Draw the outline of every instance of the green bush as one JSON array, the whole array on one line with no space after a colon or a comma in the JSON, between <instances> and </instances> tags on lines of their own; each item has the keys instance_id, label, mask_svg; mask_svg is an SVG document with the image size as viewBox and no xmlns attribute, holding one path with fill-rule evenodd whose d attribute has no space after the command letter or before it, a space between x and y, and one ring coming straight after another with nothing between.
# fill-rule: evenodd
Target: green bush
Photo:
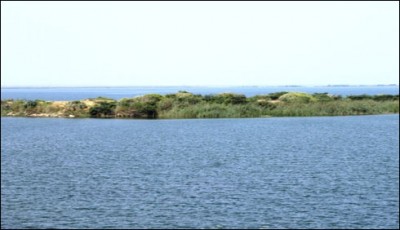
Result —
<instances>
[{"instance_id":1,"label":"green bush","mask_svg":"<svg viewBox=\"0 0 400 230\"><path fill-rule=\"evenodd\" d=\"M158 101L158 106L159 110L168 110L172 108L174 104L175 100L173 98L167 97L169 98L163 98L159 103Z\"/></svg>"},{"instance_id":2,"label":"green bush","mask_svg":"<svg viewBox=\"0 0 400 230\"><path fill-rule=\"evenodd\" d=\"M116 114L114 110L116 106L116 103L114 102L99 102L99 103L89 109L89 113L91 117L111 117Z\"/></svg>"},{"instance_id":3,"label":"green bush","mask_svg":"<svg viewBox=\"0 0 400 230\"><path fill-rule=\"evenodd\" d=\"M268 94L268 95L272 100L276 100L280 98L279 97L285 94L289 93L290 92L282 91L281 92L277 92Z\"/></svg>"},{"instance_id":4,"label":"green bush","mask_svg":"<svg viewBox=\"0 0 400 230\"><path fill-rule=\"evenodd\" d=\"M158 113L157 110L157 103L164 98L160 95L156 94L150 94L148 95L143 96L127 99L121 99L117 104L116 112L117 116L124 117L149 118L156 118Z\"/></svg>"},{"instance_id":5,"label":"green bush","mask_svg":"<svg viewBox=\"0 0 400 230\"><path fill-rule=\"evenodd\" d=\"M241 94L227 93L221 93L223 94L214 95L212 102L218 103L221 104L226 104L224 105L231 104L233 105L238 104L245 104L247 101L245 95Z\"/></svg>"},{"instance_id":6,"label":"green bush","mask_svg":"<svg viewBox=\"0 0 400 230\"><path fill-rule=\"evenodd\" d=\"M24 108L27 109L32 109L36 107L38 103L37 101L29 100L24 104Z\"/></svg>"},{"instance_id":7,"label":"green bush","mask_svg":"<svg viewBox=\"0 0 400 230\"><path fill-rule=\"evenodd\" d=\"M69 115L73 115L77 117L87 117L88 115L88 108L86 104L80 101L70 101L72 102L68 102L65 109L65 114L69 116ZM46 109L47 112L51 112L51 106ZM95 111L92 111L92 113L95 113ZM94 115L97 116L97 114ZM90 109L89 112L90 114Z\"/></svg>"},{"instance_id":8,"label":"green bush","mask_svg":"<svg viewBox=\"0 0 400 230\"><path fill-rule=\"evenodd\" d=\"M362 95L351 95L347 96L348 99L353 100L361 100L372 99L372 96L364 94Z\"/></svg>"},{"instance_id":9,"label":"green bush","mask_svg":"<svg viewBox=\"0 0 400 230\"><path fill-rule=\"evenodd\" d=\"M381 95L376 95L372 96L372 99L375 101L388 101L399 100L399 95L389 95L383 94Z\"/></svg>"},{"instance_id":10,"label":"green bush","mask_svg":"<svg viewBox=\"0 0 400 230\"><path fill-rule=\"evenodd\" d=\"M313 96L311 97L314 97L316 101L323 102L333 101L334 100L332 96L331 98L330 94L329 96L328 93L315 93L311 95Z\"/></svg>"},{"instance_id":11,"label":"green bush","mask_svg":"<svg viewBox=\"0 0 400 230\"><path fill-rule=\"evenodd\" d=\"M304 93L296 92L290 92L292 93L287 93L279 97L279 100L289 103L307 103L316 101L316 100L312 95Z\"/></svg>"}]
</instances>

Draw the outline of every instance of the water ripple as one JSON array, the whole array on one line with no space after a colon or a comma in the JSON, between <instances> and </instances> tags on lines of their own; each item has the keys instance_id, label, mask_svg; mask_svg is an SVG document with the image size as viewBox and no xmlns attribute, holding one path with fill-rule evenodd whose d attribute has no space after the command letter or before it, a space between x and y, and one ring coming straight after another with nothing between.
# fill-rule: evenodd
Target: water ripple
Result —
<instances>
[{"instance_id":1,"label":"water ripple","mask_svg":"<svg viewBox=\"0 0 400 230\"><path fill-rule=\"evenodd\" d=\"M1 228L394 228L399 228L399 117L395 115L375 116L247 119L171 120L141 121L133 120L60 119L2 118L1 155Z\"/></svg>"}]
</instances>

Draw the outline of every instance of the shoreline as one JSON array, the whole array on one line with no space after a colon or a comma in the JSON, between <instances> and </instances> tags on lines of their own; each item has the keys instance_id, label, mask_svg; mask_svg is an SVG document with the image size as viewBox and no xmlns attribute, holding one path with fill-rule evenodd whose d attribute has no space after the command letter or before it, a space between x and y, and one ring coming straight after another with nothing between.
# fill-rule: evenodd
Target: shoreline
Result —
<instances>
[{"instance_id":1,"label":"shoreline","mask_svg":"<svg viewBox=\"0 0 400 230\"><path fill-rule=\"evenodd\" d=\"M124 118L114 117L116 118L110 117L63 117L59 116L55 117L51 116L1 116L1 118L17 118L40 119L68 119L73 120L86 119L107 120L121 120L150 121L154 121L177 120L210 120L219 119L217 120L226 119L268 119L283 118L281 119L288 118L327 118L332 117L330 118L337 117L355 117L360 116L364 117L369 116L381 116L396 115L400 115L400 113L381 113L379 114L366 114L344 115L326 115L304 116L275 116L253 117L232 117L206 118L208 117L202 118Z\"/></svg>"},{"instance_id":2,"label":"shoreline","mask_svg":"<svg viewBox=\"0 0 400 230\"><path fill-rule=\"evenodd\" d=\"M311 94L300 92L279 92L248 97L242 94L230 93L211 94L207 95L195 94L185 91L179 91L175 93L163 95L157 94L147 94L130 98L123 98L119 100L101 97L70 101L19 100L9 99L1 100L1 117L41 117L64 118L119 118L142 119L169 119L192 118L236 118L301 117L330 116L363 115L392 114L399 113L399 95L353 95L349 96L333 95L325 93L317 93Z\"/></svg>"}]
</instances>

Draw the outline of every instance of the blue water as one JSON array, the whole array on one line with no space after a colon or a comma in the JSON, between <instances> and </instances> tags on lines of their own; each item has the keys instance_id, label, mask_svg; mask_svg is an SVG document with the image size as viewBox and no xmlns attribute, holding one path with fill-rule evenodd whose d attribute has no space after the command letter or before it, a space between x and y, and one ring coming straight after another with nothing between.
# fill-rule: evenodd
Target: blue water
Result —
<instances>
[{"instance_id":1,"label":"blue water","mask_svg":"<svg viewBox=\"0 0 400 230\"><path fill-rule=\"evenodd\" d=\"M294 118L143 120L101 119L25 118L1 118L1 228L399 228L399 115L366 116Z\"/></svg>"},{"instance_id":2,"label":"blue water","mask_svg":"<svg viewBox=\"0 0 400 230\"><path fill-rule=\"evenodd\" d=\"M24 99L33 100L37 99L50 100L79 100L89 98L93 98L101 96L117 99L126 98L145 94L156 93L162 94L175 93L182 89L197 94L214 94L226 92L240 93L250 97L256 95L284 91L295 92L318 93L325 93L325 92L336 95L353 95L368 94L372 95L383 94L399 94L399 86L361 86L357 87L353 86L345 87L330 87L326 86L310 87L281 87L277 86L261 87L253 87L249 86L241 87L200 87L178 86L173 86L169 87L104 87L82 88L1 88L1 99Z\"/></svg>"}]
</instances>

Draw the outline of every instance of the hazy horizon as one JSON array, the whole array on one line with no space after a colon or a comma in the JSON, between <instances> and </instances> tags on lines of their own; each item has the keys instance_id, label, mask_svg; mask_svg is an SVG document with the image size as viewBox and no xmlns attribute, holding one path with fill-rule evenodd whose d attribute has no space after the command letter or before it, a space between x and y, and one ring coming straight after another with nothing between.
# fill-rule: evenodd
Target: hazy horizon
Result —
<instances>
[{"instance_id":1,"label":"hazy horizon","mask_svg":"<svg viewBox=\"0 0 400 230\"><path fill-rule=\"evenodd\" d=\"M399 86L399 84L394 83L392 84L343 84L321 85L142 85L112 86L91 85L87 86L1 86L1 88L136 88L138 87L149 88L153 87L158 88L167 88L169 87L173 88L177 87L204 88L248 88L279 87L300 87L298 88L305 87L386 87Z\"/></svg>"},{"instance_id":2,"label":"hazy horizon","mask_svg":"<svg viewBox=\"0 0 400 230\"><path fill-rule=\"evenodd\" d=\"M399 2L393 2L1 2L1 87L129 87L208 86L212 87L271 86L383 85L399 85Z\"/></svg>"}]
</instances>

